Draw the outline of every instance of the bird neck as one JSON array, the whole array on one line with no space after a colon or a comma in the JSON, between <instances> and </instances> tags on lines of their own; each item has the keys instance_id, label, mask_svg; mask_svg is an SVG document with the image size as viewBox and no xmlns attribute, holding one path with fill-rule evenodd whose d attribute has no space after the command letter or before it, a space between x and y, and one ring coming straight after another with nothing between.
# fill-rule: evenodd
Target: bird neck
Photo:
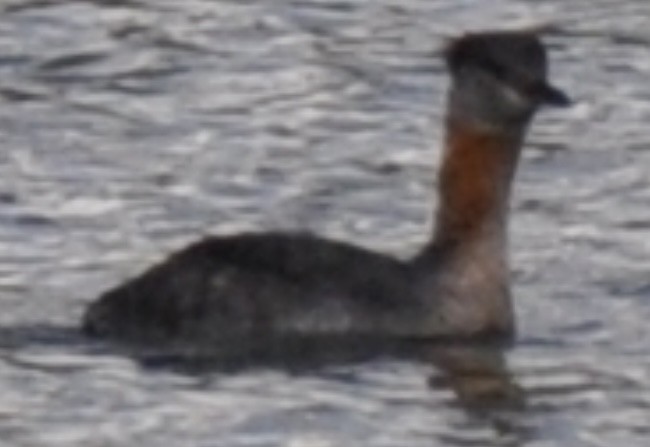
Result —
<instances>
[{"instance_id":1,"label":"bird neck","mask_svg":"<svg viewBox=\"0 0 650 447\"><path fill-rule=\"evenodd\" d=\"M436 224L432 244L438 247L456 248L478 243L484 246L487 241L492 248L501 252L494 255L505 254L507 239L507 216L512 182L521 150L524 129L502 129L491 127L483 127L457 118L452 115L447 120L446 142L439 179L439 207L435 220Z\"/></svg>"},{"instance_id":2,"label":"bird neck","mask_svg":"<svg viewBox=\"0 0 650 447\"><path fill-rule=\"evenodd\" d=\"M419 296L432 306L431 316L443 332L472 334L493 331L510 335L514 329L514 322L509 283L509 269L507 255L507 218L511 186L521 149L525 126L509 129L477 125L450 115L447 121L446 141L439 181L439 207L436 217L436 226L431 240L414 260L412 265L418 278Z\"/></svg>"}]
</instances>

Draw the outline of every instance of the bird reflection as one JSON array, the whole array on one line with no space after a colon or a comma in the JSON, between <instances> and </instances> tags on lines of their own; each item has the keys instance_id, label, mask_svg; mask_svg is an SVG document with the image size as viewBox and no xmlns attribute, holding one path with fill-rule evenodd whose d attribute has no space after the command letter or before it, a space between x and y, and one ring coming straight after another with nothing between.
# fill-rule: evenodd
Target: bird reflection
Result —
<instances>
[{"instance_id":1,"label":"bird reflection","mask_svg":"<svg viewBox=\"0 0 650 447\"><path fill-rule=\"evenodd\" d=\"M524 388L519 385L507 365L504 347L495 344L479 345L481 344L463 345L456 344L452 346L438 346L430 350L431 362L436 366L439 373L430 377L429 385L433 390L446 389L452 390L456 398L455 402L469 414L485 422L492 427L496 436L500 439L506 438L510 440L510 445L519 446L532 436L531 430L521 423L521 417L526 409L526 394Z\"/></svg>"},{"instance_id":2,"label":"bird reflection","mask_svg":"<svg viewBox=\"0 0 650 447\"><path fill-rule=\"evenodd\" d=\"M284 340L251 341L244 343L240 340L228 349L222 349L217 353L198 352L181 348L172 354L168 349L163 353L152 352L148 347L146 351L132 351L131 355L145 368L169 368L181 373L192 374L233 373L260 368L280 369L290 374L323 374L333 367L371 364L381 359L410 361L433 366L433 372L427 381L429 388L434 392L451 390L455 396L450 405L460 407L465 413L491 428L498 439L508 439L511 445L519 445L531 435L521 423L521 417L526 408L525 390L519 385L508 367L505 353L509 345L499 340L493 340L483 343L468 343L453 341L436 341L353 338L296 339L292 338Z\"/></svg>"},{"instance_id":3,"label":"bird reflection","mask_svg":"<svg viewBox=\"0 0 650 447\"><path fill-rule=\"evenodd\" d=\"M131 356L146 368L169 368L183 373L200 374L219 372L231 373L258 368L278 368L291 374L306 374L317 373L334 366L361 364L382 359L394 359L428 364L433 366L434 373L428 379L428 386L435 391L449 389L453 391L458 405L473 415L485 416L492 412L505 410L518 411L525 409L525 391L517 383L507 364L505 353L509 345L498 340L483 343L443 342L433 342L418 340L395 340L372 338L306 338L298 339L292 338L283 340L250 341L246 343L240 340L230 348L208 353L180 348L173 353L168 349L161 353L150 351L131 351Z\"/></svg>"},{"instance_id":4,"label":"bird reflection","mask_svg":"<svg viewBox=\"0 0 650 447\"><path fill-rule=\"evenodd\" d=\"M429 381L430 388L436 389L447 387L453 390L460 405L472 411L479 412L494 408L509 409L523 409L525 405L525 394L523 388L518 385L507 366L503 348L496 345L473 345L438 346L430 350L432 361L442 374L432 376Z\"/></svg>"},{"instance_id":5,"label":"bird reflection","mask_svg":"<svg viewBox=\"0 0 650 447\"><path fill-rule=\"evenodd\" d=\"M426 382L433 392L453 391L454 397L450 405L459 407L467 414L492 428L496 437L514 440L510 445L518 445L530 436L520 422L526 408L526 395L507 365L506 352L508 345L497 340L483 343L465 343L454 341L438 342L368 338L327 338L256 340L238 340L217 350L207 352L181 346L171 349L167 345L157 353L149 347L141 349L131 347L129 352L115 352L116 347L98 343L89 343L72 328L39 325L0 329L0 352L3 360L15 363L14 354L27 347L42 346L56 349L61 346L72 347L89 355L128 355L145 369L167 370L207 378L223 374L232 374L259 369L278 369L294 375L311 374L327 376L332 367L372 364L383 360L400 360L432 366L433 373ZM15 364L23 368L49 369L51 365L42 365L35 359L32 364Z\"/></svg>"}]
</instances>

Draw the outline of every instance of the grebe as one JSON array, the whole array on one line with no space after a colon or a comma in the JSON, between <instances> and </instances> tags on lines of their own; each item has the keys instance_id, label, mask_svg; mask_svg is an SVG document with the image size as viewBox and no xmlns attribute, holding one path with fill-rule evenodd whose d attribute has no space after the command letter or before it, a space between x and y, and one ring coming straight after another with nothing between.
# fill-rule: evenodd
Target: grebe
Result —
<instances>
[{"instance_id":1,"label":"grebe","mask_svg":"<svg viewBox=\"0 0 650 447\"><path fill-rule=\"evenodd\" d=\"M507 257L507 216L511 185L526 131L535 111L543 104L564 106L570 103L566 95L548 83L546 51L535 33L518 31L469 33L449 43L444 56L452 81L448 95L445 147L439 185L439 209L432 238L414 258L405 261L347 244L305 234L255 233L203 239L179 252L135 278L108 292L89 306L82 322L85 333L127 342L151 344L180 343L209 346L246 340L289 339L302 336L376 336L394 338L478 338L490 335L512 336L514 329Z\"/></svg>"}]
</instances>

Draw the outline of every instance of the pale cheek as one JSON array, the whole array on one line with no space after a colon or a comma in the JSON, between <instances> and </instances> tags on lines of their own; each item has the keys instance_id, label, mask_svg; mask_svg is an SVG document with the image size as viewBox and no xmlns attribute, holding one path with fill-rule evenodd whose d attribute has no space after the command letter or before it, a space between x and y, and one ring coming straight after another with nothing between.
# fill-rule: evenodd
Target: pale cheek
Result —
<instances>
[{"instance_id":1,"label":"pale cheek","mask_svg":"<svg viewBox=\"0 0 650 447\"><path fill-rule=\"evenodd\" d=\"M506 103L515 109L526 110L534 107L529 98L527 98L515 89L508 86L502 86L502 88L500 89Z\"/></svg>"}]
</instances>

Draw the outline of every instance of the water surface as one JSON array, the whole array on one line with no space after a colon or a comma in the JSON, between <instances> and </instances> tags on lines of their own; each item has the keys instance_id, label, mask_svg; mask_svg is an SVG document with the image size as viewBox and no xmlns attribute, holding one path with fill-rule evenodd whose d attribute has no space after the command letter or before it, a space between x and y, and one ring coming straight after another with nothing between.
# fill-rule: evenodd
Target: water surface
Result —
<instances>
[{"instance_id":1,"label":"water surface","mask_svg":"<svg viewBox=\"0 0 650 447\"><path fill-rule=\"evenodd\" d=\"M650 174L650 57L650 4L645 0L506 1L388 0L165 1L161 0L81 1L13 0L0 5L0 386L0 445L17 446L413 446L646 446L650 435L650 194L647 185ZM553 78L577 100L572 110L544 111L535 122L517 180L511 245L520 338L509 352L433 348L418 359L390 358L305 370L259 367L227 372L205 369L195 374L144 365L79 338L74 331L84 307L101 292L200 235L258 229L303 229L407 257L427 238L432 207L432 185L438 164L441 115L447 82L439 52L446 39L464 30L525 26L546 26L545 40L551 48Z\"/></svg>"}]
</instances>

